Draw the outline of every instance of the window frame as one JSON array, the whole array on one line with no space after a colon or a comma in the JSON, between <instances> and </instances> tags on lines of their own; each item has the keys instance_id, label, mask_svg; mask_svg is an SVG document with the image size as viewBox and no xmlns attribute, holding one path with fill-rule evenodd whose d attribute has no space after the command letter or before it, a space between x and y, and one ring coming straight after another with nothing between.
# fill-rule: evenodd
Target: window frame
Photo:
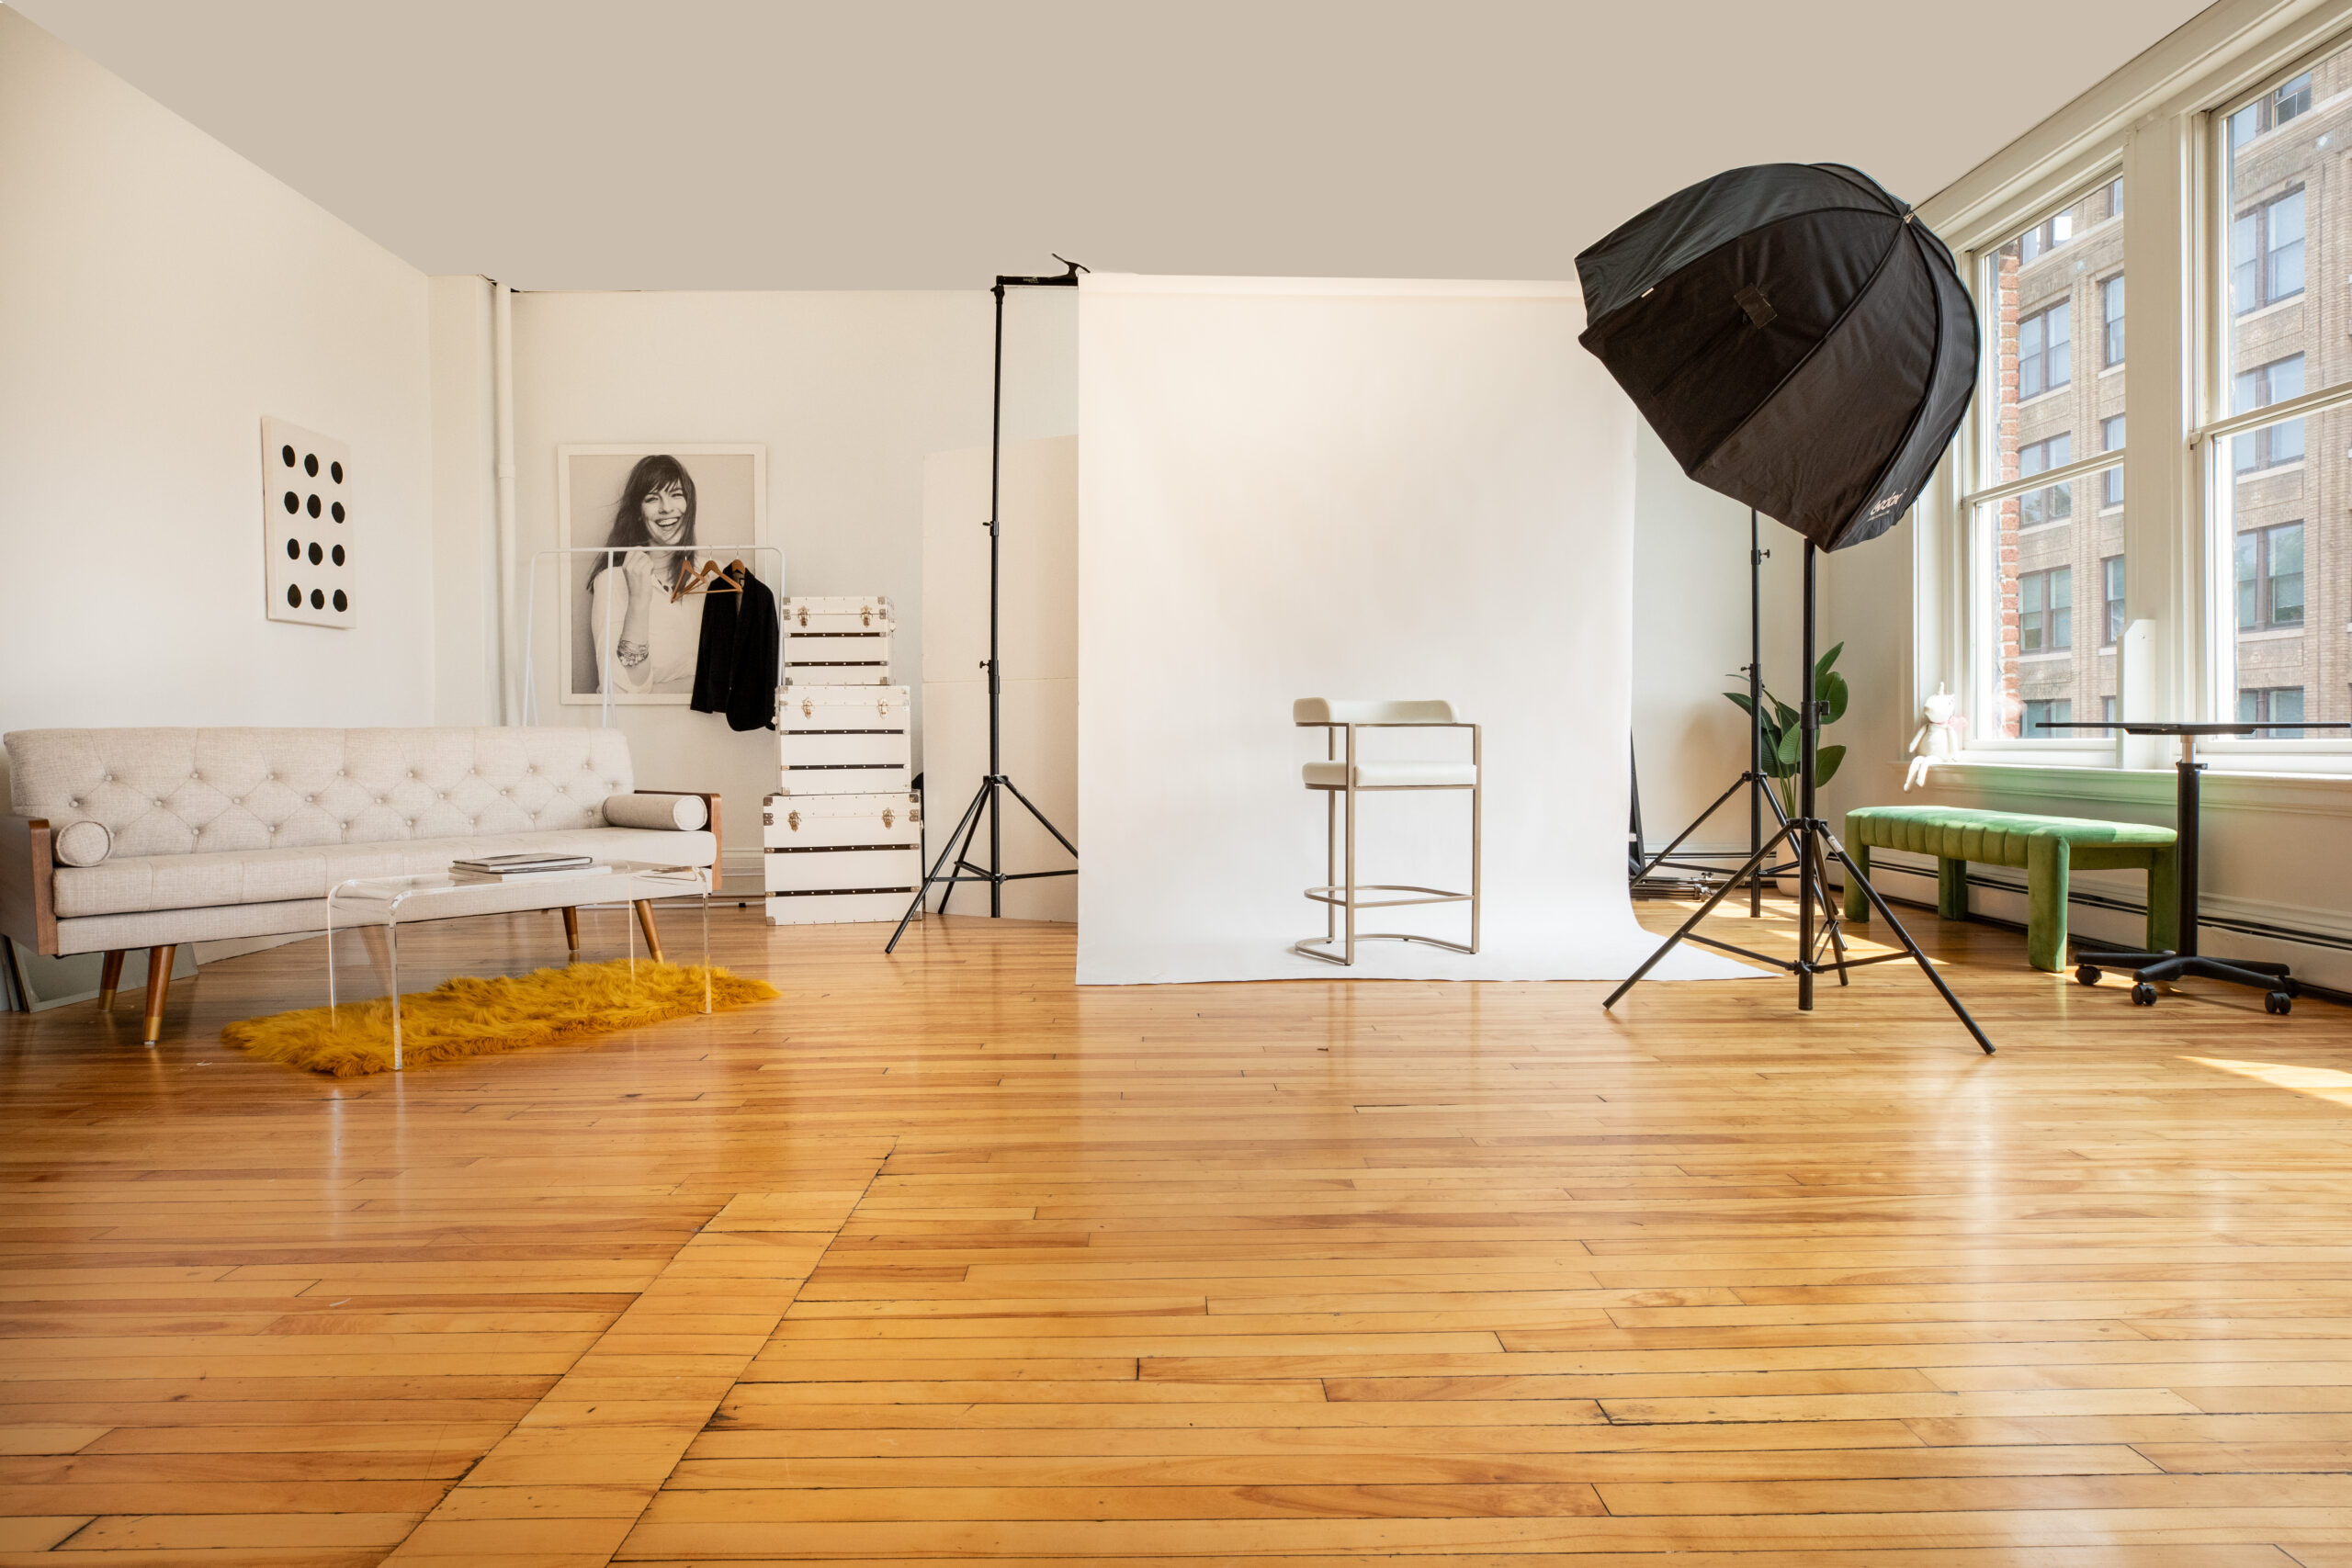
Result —
<instances>
[{"instance_id":1,"label":"window frame","mask_svg":"<svg viewBox=\"0 0 2352 1568\"><path fill-rule=\"evenodd\" d=\"M2019 345L2018 359L2018 406L2072 386L2073 345L2071 310L2072 292L2034 312L2018 317ZM2048 378L2051 350L2048 330L2049 317L2064 312L2067 326L2065 379L2052 382ZM2033 356L2042 378L2040 387L2030 393L2025 389L2025 369L2028 357L2022 345L2026 327L2035 323L2041 323L2041 344Z\"/></svg>"},{"instance_id":2,"label":"window frame","mask_svg":"<svg viewBox=\"0 0 2352 1568\"><path fill-rule=\"evenodd\" d=\"M2101 313L2101 371L2118 368L2125 363L2126 352L2128 302L2124 310L2109 310L2110 294L2120 299L2125 295L2126 270L2119 270L2095 282L2094 292L2099 301Z\"/></svg>"}]
</instances>

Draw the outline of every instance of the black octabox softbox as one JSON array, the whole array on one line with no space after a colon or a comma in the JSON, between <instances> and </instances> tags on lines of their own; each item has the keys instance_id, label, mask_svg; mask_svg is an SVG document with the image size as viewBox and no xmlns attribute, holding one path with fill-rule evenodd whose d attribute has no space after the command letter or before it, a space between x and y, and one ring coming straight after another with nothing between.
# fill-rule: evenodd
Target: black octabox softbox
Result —
<instances>
[{"instance_id":1,"label":"black octabox softbox","mask_svg":"<svg viewBox=\"0 0 2352 1568\"><path fill-rule=\"evenodd\" d=\"M1837 164L1767 164L1732 170L1672 195L1629 221L1576 258L1589 321L1580 342L1604 363L1690 478L1775 518L1828 550L1865 541L1893 526L1914 502L1964 415L1975 384L1980 343L1975 313L1949 249L1899 201L1858 170Z\"/></svg>"}]
</instances>

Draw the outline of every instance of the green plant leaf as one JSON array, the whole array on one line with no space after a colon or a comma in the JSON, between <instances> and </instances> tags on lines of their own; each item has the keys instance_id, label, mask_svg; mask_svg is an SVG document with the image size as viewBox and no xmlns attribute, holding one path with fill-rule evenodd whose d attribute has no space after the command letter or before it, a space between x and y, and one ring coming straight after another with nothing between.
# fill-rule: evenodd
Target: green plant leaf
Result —
<instances>
[{"instance_id":1,"label":"green plant leaf","mask_svg":"<svg viewBox=\"0 0 2352 1568\"><path fill-rule=\"evenodd\" d=\"M1801 716L1797 708L1773 698L1778 724L1784 730L1793 730L1799 723Z\"/></svg>"},{"instance_id":2,"label":"green plant leaf","mask_svg":"<svg viewBox=\"0 0 2352 1568\"><path fill-rule=\"evenodd\" d=\"M1843 643L1840 642L1820 657L1815 663L1815 670L1816 683L1827 675L1843 649Z\"/></svg>"},{"instance_id":3,"label":"green plant leaf","mask_svg":"<svg viewBox=\"0 0 2352 1568\"><path fill-rule=\"evenodd\" d=\"M1840 674L1832 672L1817 677L1816 689L1818 699L1827 704L1827 712L1823 723L1836 723L1844 714L1849 705L1849 692L1845 678Z\"/></svg>"},{"instance_id":4,"label":"green plant leaf","mask_svg":"<svg viewBox=\"0 0 2352 1568\"><path fill-rule=\"evenodd\" d=\"M1783 769L1793 769L1799 762L1803 738L1801 730L1790 728L1781 735L1775 749L1777 759ZM1787 776L1784 772L1773 776Z\"/></svg>"},{"instance_id":5,"label":"green plant leaf","mask_svg":"<svg viewBox=\"0 0 2352 1568\"><path fill-rule=\"evenodd\" d=\"M1848 749L1842 745L1832 745L1819 749L1816 754L1815 784L1826 784L1836 773Z\"/></svg>"},{"instance_id":6,"label":"green plant leaf","mask_svg":"<svg viewBox=\"0 0 2352 1568\"><path fill-rule=\"evenodd\" d=\"M1744 693L1726 692L1723 694L1745 714L1753 710L1748 695Z\"/></svg>"}]
</instances>

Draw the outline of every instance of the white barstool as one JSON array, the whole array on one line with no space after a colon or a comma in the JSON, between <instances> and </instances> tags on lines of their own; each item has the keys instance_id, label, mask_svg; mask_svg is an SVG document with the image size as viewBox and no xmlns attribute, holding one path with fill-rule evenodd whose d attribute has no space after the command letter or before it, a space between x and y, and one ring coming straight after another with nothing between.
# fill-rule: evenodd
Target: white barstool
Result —
<instances>
[{"instance_id":1,"label":"white barstool","mask_svg":"<svg viewBox=\"0 0 2352 1568\"><path fill-rule=\"evenodd\" d=\"M1337 964L1352 965L1356 942L1369 940L1417 942L1459 953L1476 953L1479 943L1482 788L1480 726L1460 722L1446 701L1339 701L1309 698L1294 703L1294 724L1327 729L1327 760L1304 765L1305 787L1324 792L1327 799L1327 885L1306 889L1306 897L1327 907L1327 936L1293 943L1293 952ZM1471 796L1471 852L1469 891L1462 892L1411 886L1357 883L1357 797L1359 794L1461 789ZM1367 761L1359 756L1359 730L1395 728L1468 729L1471 754L1468 761ZM1357 910L1362 909L1465 901L1470 907L1470 940L1466 945L1423 934L1358 931ZM1341 874L1339 821L1343 801L1345 816L1344 877ZM1408 896L1364 900L1364 892Z\"/></svg>"}]
</instances>

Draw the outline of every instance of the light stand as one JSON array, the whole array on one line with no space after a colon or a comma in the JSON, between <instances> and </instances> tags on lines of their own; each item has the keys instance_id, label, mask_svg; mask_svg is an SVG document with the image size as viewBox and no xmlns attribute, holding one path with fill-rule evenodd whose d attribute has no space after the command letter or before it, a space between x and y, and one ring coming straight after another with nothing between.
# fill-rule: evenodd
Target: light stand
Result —
<instances>
[{"instance_id":1,"label":"light stand","mask_svg":"<svg viewBox=\"0 0 2352 1568\"><path fill-rule=\"evenodd\" d=\"M1637 782L1629 831L1631 842L1630 871L1635 889L1661 868L1718 874L1721 868L1672 859L1677 850L1744 787L1749 794L1750 841L1747 852L1755 871L1744 874L1749 887L1749 916L1761 917L1763 879L1796 869L1795 863L1772 867L1757 861L1763 845L1762 816L1767 804L1784 829L1788 821L1764 769L1761 665L1761 563L1770 553L1760 547L1758 511L1751 507L1750 573L1751 584L1751 656L1747 667L1750 749L1749 767L1656 856L1646 856L1641 829Z\"/></svg>"},{"instance_id":2,"label":"light stand","mask_svg":"<svg viewBox=\"0 0 2352 1568\"><path fill-rule=\"evenodd\" d=\"M1815 676L1817 546L1808 538L1804 558L1804 658L1798 813L1757 849L1748 861L1604 1000L1604 1010L1611 1008L1685 939L1768 964L1796 976L1799 1010L1813 1010L1815 976L1834 971L1841 987L1849 983L1849 968L1911 957L1986 1055L1994 1054L1994 1045L1830 830L1828 824L1815 814L1817 736L1824 705L1816 700ZM1756 877L1769 856L1784 842L1791 845L1802 868L1798 903L1798 955L1793 961L1771 957L1698 934L1696 929L1742 880ZM1900 942L1905 952L1852 959L1844 950L1837 912L1826 893L1826 855L1835 855L1853 888L1858 886ZM1820 961L1824 937L1836 953L1833 962ZM1823 917L1822 937L1816 937L1815 919L1816 898Z\"/></svg>"},{"instance_id":3,"label":"light stand","mask_svg":"<svg viewBox=\"0 0 2352 1568\"><path fill-rule=\"evenodd\" d=\"M1001 678L1000 654L1001 576L1001 524L999 503L1001 452L1002 356L1005 296L1008 287L1076 288L1082 266L1056 255L1067 271L1048 276L996 276L991 289L995 309L989 508L986 524L989 537L989 645L987 661L989 749L989 769L885 949L892 953L935 884L945 884L940 911L944 916L956 884L979 881L990 886L990 918L1001 918L1003 885L1012 880L1076 875L1076 868L1012 874L1002 871L1001 792L1007 792L1075 858L1077 848L1005 774L1001 761ZM969 851L983 815L989 823L989 864L984 868L969 860Z\"/></svg>"}]
</instances>

